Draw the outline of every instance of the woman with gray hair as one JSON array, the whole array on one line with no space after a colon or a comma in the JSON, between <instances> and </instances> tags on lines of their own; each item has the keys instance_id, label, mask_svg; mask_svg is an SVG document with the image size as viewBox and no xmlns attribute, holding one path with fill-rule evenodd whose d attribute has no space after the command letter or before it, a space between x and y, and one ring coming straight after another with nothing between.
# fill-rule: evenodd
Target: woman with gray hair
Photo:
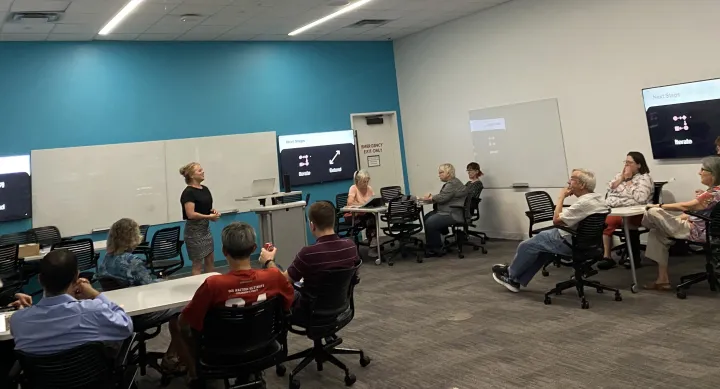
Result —
<instances>
[{"instance_id":1,"label":"woman with gray hair","mask_svg":"<svg viewBox=\"0 0 720 389\"><path fill-rule=\"evenodd\" d=\"M672 290L668 273L668 266L669 248L673 242L670 238L690 240L696 242L704 242L706 225L704 221L686 214L675 216L667 211L681 212L686 211L708 211L713 209L720 200L720 156L710 156L702 159L699 174L701 183L708 188L692 200L686 202L667 204L656 204L648 206L644 216L642 224L649 229L647 245L645 253L646 257L658 263L658 273L656 281L643 287L646 289L666 291Z\"/></svg>"},{"instance_id":2,"label":"woman with gray hair","mask_svg":"<svg viewBox=\"0 0 720 389\"><path fill-rule=\"evenodd\" d=\"M431 202L434 204L435 209L426 215L424 219L424 223L426 240L426 257L439 256L443 255L442 235L448 233L448 228L454 224L463 222L464 216L464 203L468 192L466 187L455 175L455 167L451 164L447 163L439 166L438 171L438 176L444 184L439 193L435 195L429 194L420 200Z\"/></svg>"}]
</instances>

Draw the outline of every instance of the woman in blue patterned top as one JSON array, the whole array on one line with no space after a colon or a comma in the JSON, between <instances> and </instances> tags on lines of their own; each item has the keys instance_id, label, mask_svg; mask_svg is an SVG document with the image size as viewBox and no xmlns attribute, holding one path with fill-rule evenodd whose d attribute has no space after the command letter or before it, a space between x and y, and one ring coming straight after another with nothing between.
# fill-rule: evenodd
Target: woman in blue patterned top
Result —
<instances>
[{"instance_id":1,"label":"woman in blue patterned top","mask_svg":"<svg viewBox=\"0 0 720 389\"><path fill-rule=\"evenodd\" d=\"M99 277L110 277L132 286L140 286L159 281L151 273L145 265L145 261L132 252L143 241L139 226L133 219L123 218L114 223L109 231L106 254L103 261L99 266L98 273ZM140 315L132 317L136 333L142 331L168 323L171 336L171 341L160 366L166 373L173 373L181 371L184 367L179 363L178 353L185 354L183 348L180 344L181 336L178 318L182 308L163 310Z\"/></svg>"}]
</instances>

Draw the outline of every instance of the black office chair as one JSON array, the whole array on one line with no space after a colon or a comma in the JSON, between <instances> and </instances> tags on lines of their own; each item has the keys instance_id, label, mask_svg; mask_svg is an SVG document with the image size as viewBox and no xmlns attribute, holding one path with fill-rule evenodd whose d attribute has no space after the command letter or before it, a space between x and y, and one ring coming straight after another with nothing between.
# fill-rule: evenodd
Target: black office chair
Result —
<instances>
[{"instance_id":1,"label":"black office chair","mask_svg":"<svg viewBox=\"0 0 720 389\"><path fill-rule=\"evenodd\" d=\"M614 292L615 301L623 301L619 290L607 286L595 281L587 280L588 274L595 263L602 258L603 250L602 234L605 227L605 219L609 213L604 212L590 215L578 223L577 228L573 229L556 225L554 227L570 233L572 237L572 243L565 242L572 250L571 256L561 256L551 253L544 254L559 258L564 265L573 267L574 273L570 280L557 283L555 287L545 294L544 304L551 304L550 294L560 295L565 289L576 288L578 296L581 300L581 306L584 310L589 308L589 302L585 299L584 287L595 288L599 294L608 291Z\"/></svg>"},{"instance_id":2,"label":"black office chair","mask_svg":"<svg viewBox=\"0 0 720 389\"><path fill-rule=\"evenodd\" d=\"M107 346L101 342L90 342L62 352L46 355L34 355L16 351L20 373L13 378L25 389L90 389L107 388L128 389L135 388L135 378L138 368L130 363L128 358L130 346L133 340L132 336L124 341L117 355L114 359L108 357Z\"/></svg>"},{"instance_id":3,"label":"black office chair","mask_svg":"<svg viewBox=\"0 0 720 389\"><path fill-rule=\"evenodd\" d=\"M372 360L359 349L350 349L338 347L344 340L336 335L343 328L352 321L355 312L354 299L354 287L360 282L357 272L362 263L352 268L327 270L320 273L317 277L317 282L312 290L302 287L296 287L301 296L292 313L290 332L308 337L314 343L313 347L286 357L288 361L302 359L289 376L291 389L300 389L300 383L295 377L312 362L316 362L317 370L322 372L324 363L328 362L342 369L345 373L345 383L347 387L355 384L356 378L349 370L335 355L359 355L361 366L366 367Z\"/></svg>"},{"instance_id":4,"label":"black office chair","mask_svg":"<svg viewBox=\"0 0 720 389\"><path fill-rule=\"evenodd\" d=\"M280 197L278 202L281 203L285 204L300 201L302 201L302 194L298 193L299 194L288 195Z\"/></svg>"},{"instance_id":5,"label":"black office chair","mask_svg":"<svg viewBox=\"0 0 720 389\"><path fill-rule=\"evenodd\" d=\"M346 193L341 193L336 195L334 205L336 209L335 230L339 236L347 238L353 238L357 244L359 243L358 232L354 225L351 217L345 219L344 212L339 210L347 206L348 194Z\"/></svg>"},{"instance_id":6,"label":"black office chair","mask_svg":"<svg viewBox=\"0 0 720 389\"><path fill-rule=\"evenodd\" d=\"M147 248L139 246L134 252L145 255L147 261L146 266L150 268L151 273L159 277L168 276L183 268L185 264L184 258L182 252L182 246L185 242L180 239L180 226L159 229L153 236L150 244Z\"/></svg>"},{"instance_id":7,"label":"black office chair","mask_svg":"<svg viewBox=\"0 0 720 389\"><path fill-rule=\"evenodd\" d=\"M385 205L389 204L393 200L402 197L402 188L399 186L391 186L387 187L382 187L380 190L381 197ZM381 221L387 222L387 214L383 214L385 215L381 215Z\"/></svg>"},{"instance_id":8,"label":"black office chair","mask_svg":"<svg viewBox=\"0 0 720 389\"><path fill-rule=\"evenodd\" d=\"M7 234L0 236L0 246L11 244L24 245L38 242L33 232L29 231L25 231ZM25 262L23 258L19 258L19 263L21 268L23 283L28 286L30 280L35 276L39 274L39 261L33 261ZM40 289L28 293L35 295L39 295L43 291Z\"/></svg>"},{"instance_id":9,"label":"black office chair","mask_svg":"<svg viewBox=\"0 0 720 389\"><path fill-rule=\"evenodd\" d=\"M388 244L395 248L384 253L382 258L387 260L389 266L394 266L393 255L399 253L403 259L411 253L415 251L416 257L416 262L421 263L423 262L425 243L414 235L422 231L421 211L418 207L417 202L408 196L402 196L390 201L386 215L387 226L382 228L385 235L392 238L379 244L379 249ZM376 260L376 264L380 264L379 260ZM398 247L394 247L396 242Z\"/></svg>"},{"instance_id":10,"label":"black office chair","mask_svg":"<svg viewBox=\"0 0 720 389\"><path fill-rule=\"evenodd\" d=\"M686 214L696 217L702 220L706 226L704 243L694 242L689 242L690 244L699 245L703 247L706 260L704 272L686 275L681 277L681 282L676 288L676 294L678 298L683 299L687 297L686 291L691 286L700 282L707 281L710 287L711 291L715 292L720 289L720 274L717 270L719 262L720 252L720 208L716 204L711 211L701 211L697 212L687 211Z\"/></svg>"},{"instance_id":11,"label":"black office chair","mask_svg":"<svg viewBox=\"0 0 720 389\"><path fill-rule=\"evenodd\" d=\"M53 244L51 251L65 249L73 252L76 256L78 264L78 269L80 273L80 277L85 278L92 283L94 280L97 269L99 257L99 253L95 253L93 241L90 239L80 239L78 240L73 240L63 241Z\"/></svg>"},{"instance_id":12,"label":"black office chair","mask_svg":"<svg viewBox=\"0 0 720 389\"><path fill-rule=\"evenodd\" d=\"M35 236L35 241L42 247L52 246L57 243L70 240L73 238L64 238L62 237L58 228L54 226L48 226L44 227L33 228L27 231Z\"/></svg>"},{"instance_id":13,"label":"black office chair","mask_svg":"<svg viewBox=\"0 0 720 389\"><path fill-rule=\"evenodd\" d=\"M225 388L265 388L263 371L274 366L278 375L283 376L287 370L282 364L287 356L287 315L283 310L282 298L277 296L248 307L220 307L211 309L205 316L202 331L193 330L193 338L196 343L196 368L199 380L220 379L225 381ZM229 379L240 378L234 386L230 386Z\"/></svg>"},{"instance_id":14,"label":"black office chair","mask_svg":"<svg viewBox=\"0 0 720 389\"><path fill-rule=\"evenodd\" d=\"M555 228L552 225L540 228L534 229L534 225L540 223L551 221L553 220L555 205L551 197L547 192L541 191L534 191L525 193L526 201L528 205L528 209L525 213L529 220L529 228L528 233L530 237L543 231Z\"/></svg>"},{"instance_id":15,"label":"black office chair","mask_svg":"<svg viewBox=\"0 0 720 389\"><path fill-rule=\"evenodd\" d=\"M25 283L20 260L18 257L19 244L8 244L0 246L0 280L2 280L2 285L0 288L0 293L5 296L11 296L16 293L20 292Z\"/></svg>"},{"instance_id":16,"label":"black office chair","mask_svg":"<svg viewBox=\"0 0 720 389\"><path fill-rule=\"evenodd\" d=\"M473 214L473 209L478 209L479 198L474 198L469 195L467 195L463 207L451 207L463 211L463 221L459 223L456 223L451 226L451 235L445 238L445 247L448 248L456 249L458 253L458 258L464 258L463 249L464 246L468 246L473 248L473 250L477 250L481 249L483 254L488 254L486 249L481 243L480 245L470 241L467 236L470 236L470 227L475 227L472 222Z\"/></svg>"},{"instance_id":17,"label":"black office chair","mask_svg":"<svg viewBox=\"0 0 720 389\"><path fill-rule=\"evenodd\" d=\"M134 326L134 339L130 346L129 359L130 363L137 365L142 376L146 376L148 367L152 368L162 375L160 381L161 386L167 386L175 375L167 374L161 367L160 361L164 358L164 353L160 352L149 352L147 349L147 342L160 334L162 329L161 325L165 323L164 322L157 326L144 328L138 326ZM103 291L110 291L127 288L133 286L125 280L105 275L98 278L98 281Z\"/></svg>"},{"instance_id":18,"label":"black office chair","mask_svg":"<svg viewBox=\"0 0 720 389\"><path fill-rule=\"evenodd\" d=\"M0 246L10 244L16 244L21 245L33 243L38 243L34 235L31 231L22 231L8 234L0 235Z\"/></svg>"}]
</instances>

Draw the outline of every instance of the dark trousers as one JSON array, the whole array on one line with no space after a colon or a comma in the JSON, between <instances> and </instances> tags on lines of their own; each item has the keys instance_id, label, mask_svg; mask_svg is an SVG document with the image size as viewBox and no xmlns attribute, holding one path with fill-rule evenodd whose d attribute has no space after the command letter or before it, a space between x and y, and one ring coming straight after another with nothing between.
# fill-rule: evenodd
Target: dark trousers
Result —
<instances>
[{"instance_id":1,"label":"dark trousers","mask_svg":"<svg viewBox=\"0 0 720 389\"><path fill-rule=\"evenodd\" d=\"M16 360L14 349L14 342L11 340L7 340L5 341L0 341L0 388L16 389L16 386L11 385L11 381L9 377L9 374Z\"/></svg>"},{"instance_id":2,"label":"dark trousers","mask_svg":"<svg viewBox=\"0 0 720 389\"><path fill-rule=\"evenodd\" d=\"M454 219L450 214L440 213L436 211L432 211L425 215L424 221L426 242L426 249L434 250L438 250L442 248L442 235L443 233L447 234L449 227L456 223Z\"/></svg>"}]
</instances>

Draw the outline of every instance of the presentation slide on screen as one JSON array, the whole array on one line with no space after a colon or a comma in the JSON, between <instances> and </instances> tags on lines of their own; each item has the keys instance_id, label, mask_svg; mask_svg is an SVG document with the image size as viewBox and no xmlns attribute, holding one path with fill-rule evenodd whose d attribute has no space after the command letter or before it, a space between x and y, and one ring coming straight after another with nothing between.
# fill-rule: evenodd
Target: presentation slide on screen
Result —
<instances>
[{"instance_id":1,"label":"presentation slide on screen","mask_svg":"<svg viewBox=\"0 0 720 389\"><path fill-rule=\"evenodd\" d=\"M290 182L292 186L311 184L323 182L352 179L357 166L354 132L349 130L284 136L278 136L280 155L280 161L282 172L290 175Z\"/></svg>"},{"instance_id":2,"label":"presentation slide on screen","mask_svg":"<svg viewBox=\"0 0 720 389\"><path fill-rule=\"evenodd\" d=\"M31 193L30 164L30 155L22 156L0 157L0 221L6 221L22 219L31 217L32 202Z\"/></svg>"},{"instance_id":3,"label":"presentation slide on screen","mask_svg":"<svg viewBox=\"0 0 720 389\"><path fill-rule=\"evenodd\" d=\"M680 158L697 158L715 154L714 140L720 135L720 79L716 79L652 88L643 90L643 96L653 155L657 159Z\"/></svg>"}]
</instances>

